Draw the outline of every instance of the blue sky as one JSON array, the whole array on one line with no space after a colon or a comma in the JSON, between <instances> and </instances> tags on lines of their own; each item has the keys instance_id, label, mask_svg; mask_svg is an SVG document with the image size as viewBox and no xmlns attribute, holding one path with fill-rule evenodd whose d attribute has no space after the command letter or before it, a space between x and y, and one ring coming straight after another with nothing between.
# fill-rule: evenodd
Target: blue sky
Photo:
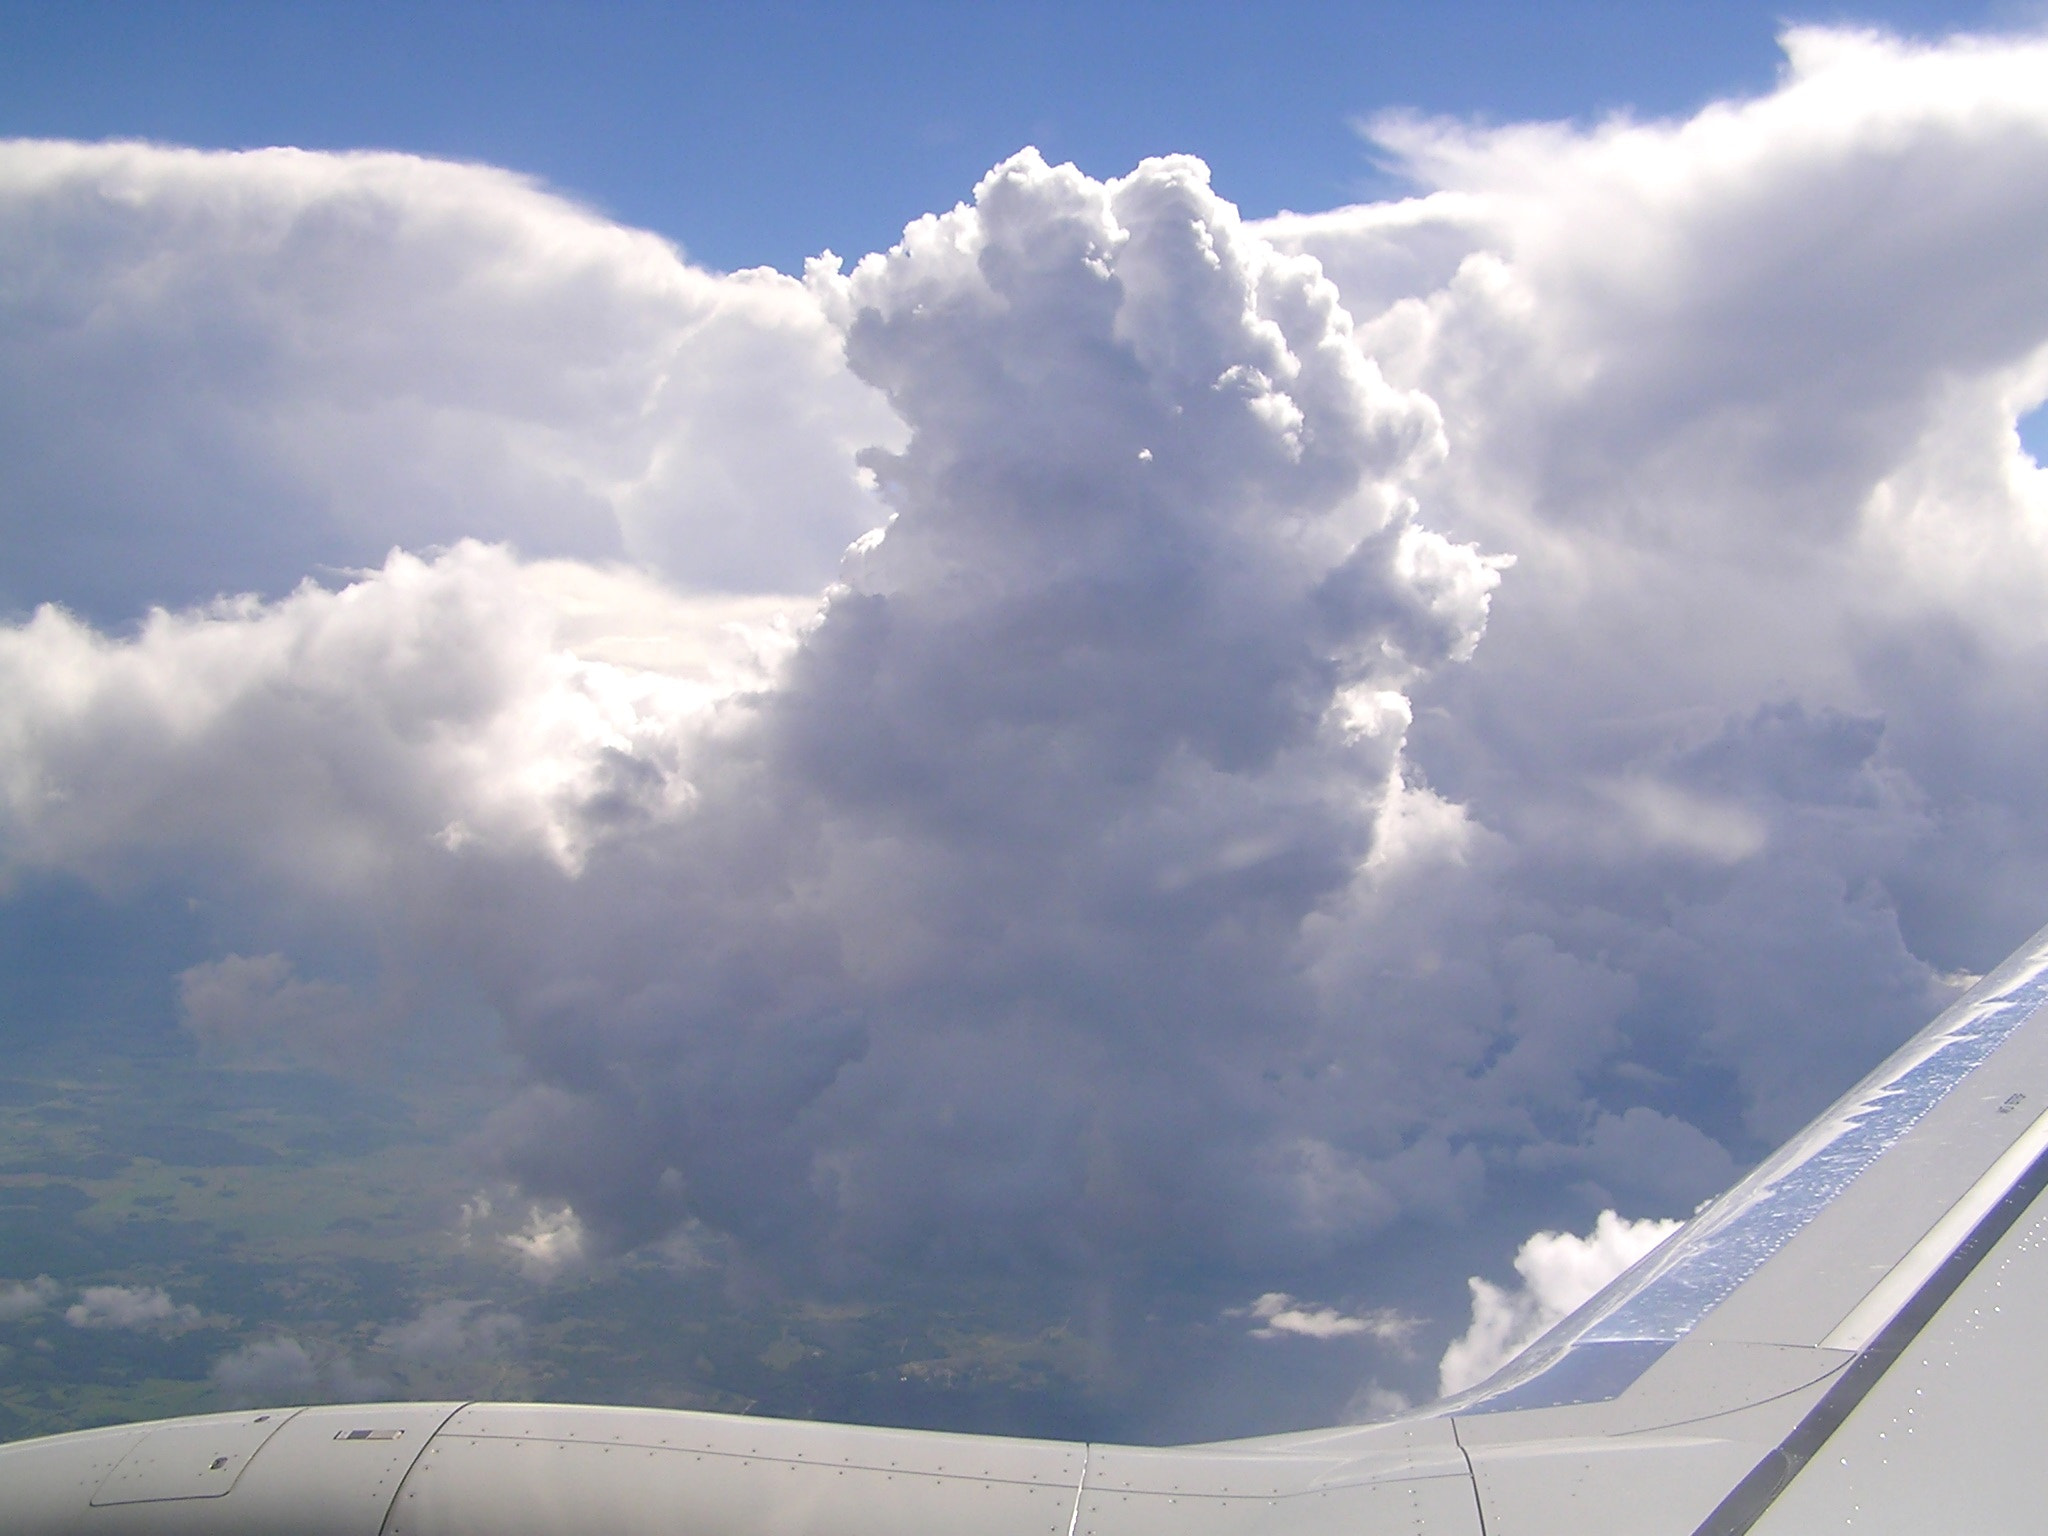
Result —
<instances>
[{"instance_id":1,"label":"blue sky","mask_svg":"<svg viewBox=\"0 0 2048 1536\"><path fill-rule=\"evenodd\" d=\"M1028 142L1097 176L1118 174L1147 154L1196 152L1248 214L1322 209L1390 190L1352 125L1389 107L1492 121L1688 113L1712 98L1767 90L1782 64L1774 39L1782 20L1855 20L1928 36L2025 22L2025 6L1884 1L1846 7L1730 3L1358 4L745 4L352 3L20 3L0 4L0 133L91 138L133 136L214 147L398 148L513 167L683 243L698 260L723 268L766 263L790 270L827 245L850 257L892 242L908 218L952 204L987 166Z\"/></svg>"}]
</instances>

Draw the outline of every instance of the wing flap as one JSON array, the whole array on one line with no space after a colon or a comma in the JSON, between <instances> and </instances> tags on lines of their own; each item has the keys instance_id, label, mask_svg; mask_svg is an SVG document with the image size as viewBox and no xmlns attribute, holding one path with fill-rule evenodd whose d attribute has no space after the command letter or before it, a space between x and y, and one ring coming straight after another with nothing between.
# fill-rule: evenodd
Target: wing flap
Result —
<instances>
[{"instance_id":1,"label":"wing flap","mask_svg":"<svg viewBox=\"0 0 2048 1536\"><path fill-rule=\"evenodd\" d=\"M1681 1341L1838 1348L1874 1334L1912 1291L1914 1276L1931 1273L1969 1229L1968 1211L1995 1203L2030 1160L2035 1117L2016 1111L2048 1104L2048 930L2044 930L1737 1186L1495 1377L1444 1408L1464 1416L1619 1399Z\"/></svg>"},{"instance_id":2,"label":"wing flap","mask_svg":"<svg viewBox=\"0 0 2048 1536\"><path fill-rule=\"evenodd\" d=\"M1489 1533L1627 1530L1634 1536L1780 1536L1846 1523L1887 1531L2031 1528L2017 1516L2048 1489L2037 1454L2003 1469L1957 1426L2038 1422L2025 1406L2048 1341L2048 1214L2032 1210L2048 1170L2048 932L2044 932L1901 1049L1779 1153L1500 1376L1446 1406L1471 1461ZM1922 1433L1927 1374L1979 1383L1943 1404L1941 1437ZM1967 1481L1982 1518L1959 1523L1927 1489ZM1588 1391L1589 1362L1605 1361L1610 1392Z\"/></svg>"},{"instance_id":3,"label":"wing flap","mask_svg":"<svg viewBox=\"0 0 2048 1536\"><path fill-rule=\"evenodd\" d=\"M1793 1536L1846 1526L1877 1533L2038 1531L2048 1517L2048 1459L2041 1455L2041 1376L2048 1349L2048 1212L2036 1207L2012 1227L1873 1381L1824 1442L1744 1526L1731 1521L1708 1536Z\"/></svg>"}]
</instances>

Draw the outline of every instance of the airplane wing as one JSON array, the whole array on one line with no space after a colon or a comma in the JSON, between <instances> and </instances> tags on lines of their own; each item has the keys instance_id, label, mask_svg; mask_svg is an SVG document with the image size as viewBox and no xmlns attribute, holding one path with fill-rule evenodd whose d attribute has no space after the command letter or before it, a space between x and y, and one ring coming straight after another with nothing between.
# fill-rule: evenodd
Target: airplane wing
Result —
<instances>
[{"instance_id":1,"label":"airplane wing","mask_svg":"<svg viewBox=\"0 0 2048 1536\"><path fill-rule=\"evenodd\" d=\"M0 1531L28 1536L190 1533L194 1536L639 1536L1423 1536L1800 1536L1825 1530L1998 1533L2048 1529L2048 1456L2041 1453L2048 1316L2048 1110L2048 931L2043 931L1741 1183L1485 1384L1392 1422L1201 1446L1154 1448L1030 1441L637 1409L457 1402L281 1409L104 1429L0 1446Z\"/></svg>"}]
</instances>

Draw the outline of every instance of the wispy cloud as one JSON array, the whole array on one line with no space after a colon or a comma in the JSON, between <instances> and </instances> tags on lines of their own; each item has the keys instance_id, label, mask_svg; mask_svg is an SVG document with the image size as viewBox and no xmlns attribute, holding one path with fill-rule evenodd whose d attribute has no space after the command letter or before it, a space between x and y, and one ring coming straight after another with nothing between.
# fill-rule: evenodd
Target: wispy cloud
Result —
<instances>
[{"instance_id":1,"label":"wispy cloud","mask_svg":"<svg viewBox=\"0 0 2048 1536\"><path fill-rule=\"evenodd\" d=\"M1383 1344L1405 1346L1424 1321L1388 1307L1350 1316L1332 1307L1303 1302L1283 1292L1269 1292L1255 1299L1247 1308L1234 1309L1225 1315L1252 1319L1251 1336L1268 1340L1288 1336L1320 1340L1364 1338Z\"/></svg>"}]
</instances>

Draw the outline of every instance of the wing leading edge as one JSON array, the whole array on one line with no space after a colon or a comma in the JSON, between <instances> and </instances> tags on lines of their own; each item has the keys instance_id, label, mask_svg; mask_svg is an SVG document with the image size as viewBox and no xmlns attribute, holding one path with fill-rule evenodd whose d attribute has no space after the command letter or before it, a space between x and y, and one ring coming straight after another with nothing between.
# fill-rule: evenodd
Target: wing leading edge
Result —
<instances>
[{"instance_id":1,"label":"wing leading edge","mask_svg":"<svg viewBox=\"0 0 2048 1536\"><path fill-rule=\"evenodd\" d=\"M966 1529L998 1536L1322 1536L1560 1536L1592 1530L1641 1536L1786 1536L1838 1527L1885 1531L2038 1529L2048 1489L2033 1394L2048 1348L2048 1060L2048 930L2043 931L1747 1178L1488 1383L1397 1421L1223 1444L1159 1449L1026 1441L645 1410L502 1404L414 1404L283 1410L123 1427L0 1446L0 1527L27 1536L148 1531L229 1536L286 1529L317 1536L684 1532L699 1536L936 1536Z\"/></svg>"}]
</instances>

